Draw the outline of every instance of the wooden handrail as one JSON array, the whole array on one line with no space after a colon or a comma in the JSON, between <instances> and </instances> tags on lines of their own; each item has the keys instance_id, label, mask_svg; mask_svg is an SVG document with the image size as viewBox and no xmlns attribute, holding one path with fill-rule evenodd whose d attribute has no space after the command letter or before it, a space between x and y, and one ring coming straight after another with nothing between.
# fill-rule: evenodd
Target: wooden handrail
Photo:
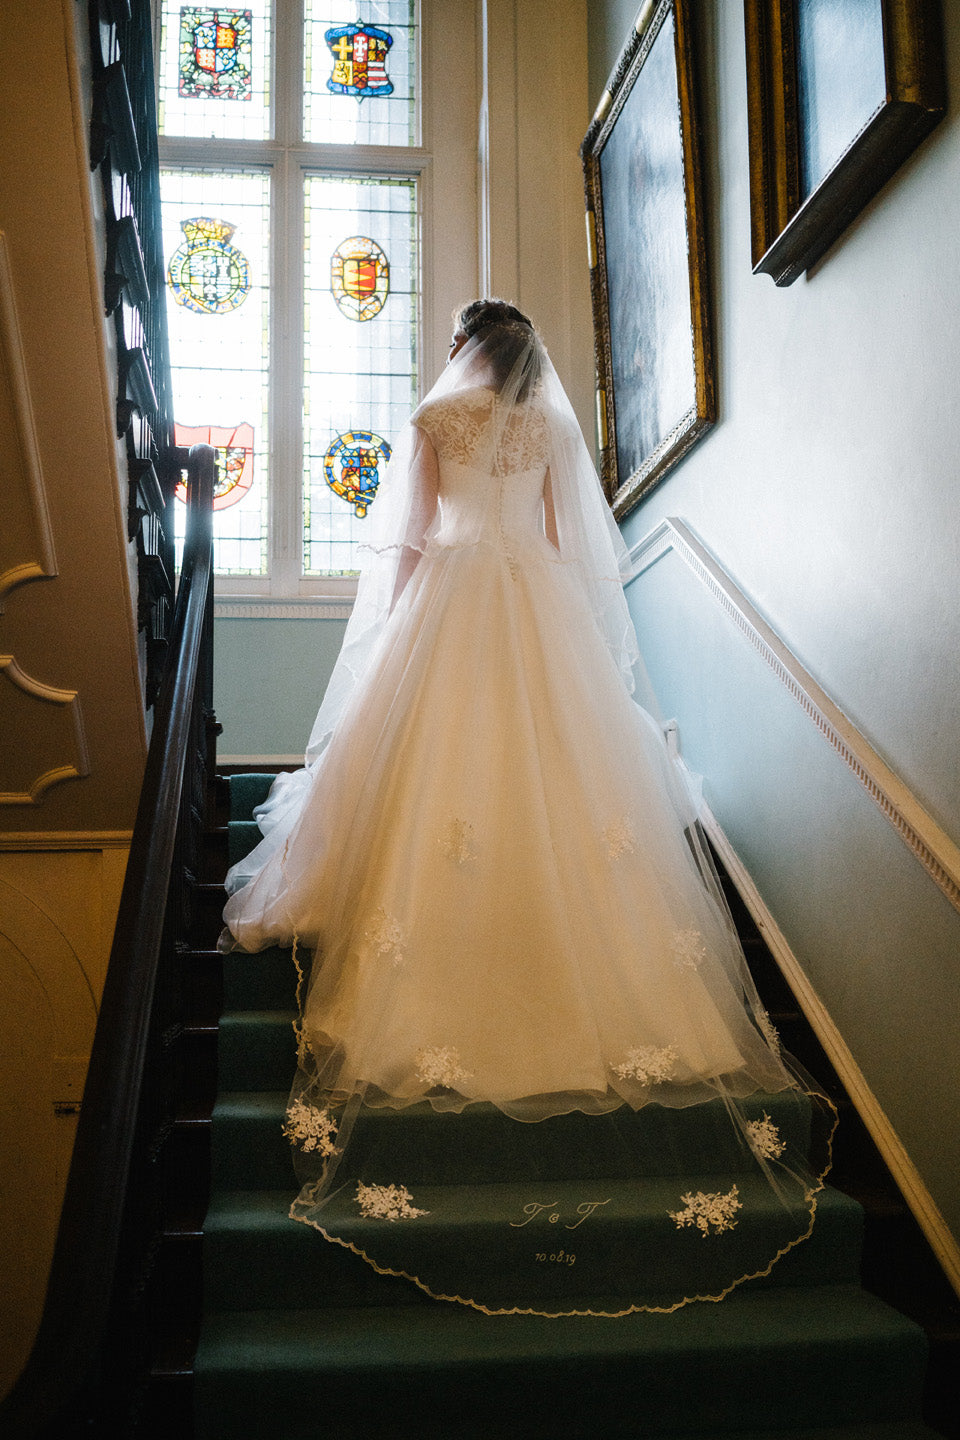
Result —
<instances>
[{"instance_id":1,"label":"wooden handrail","mask_svg":"<svg viewBox=\"0 0 960 1440\"><path fill-rule=\"evenodd\" d=\"M0 1432L10 1440L34 1440L59 1428L65 1416L75 1420L77 1403L96 1378L112 1300L156 982L197 689L205 680L201 651L212 613L212 506L215 454L210 446L198 445L189 454L189 522L168 663L154 712L154 724L53 1259L43 1315L31 1356L18 1382L0 1408Z\"/></svg>"}]
</instances>

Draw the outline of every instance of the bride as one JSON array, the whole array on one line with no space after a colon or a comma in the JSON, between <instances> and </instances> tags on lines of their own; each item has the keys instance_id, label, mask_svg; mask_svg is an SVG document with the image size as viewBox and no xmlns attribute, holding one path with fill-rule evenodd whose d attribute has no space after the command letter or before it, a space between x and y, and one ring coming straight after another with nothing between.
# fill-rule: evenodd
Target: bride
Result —
<instances>
[{"instance_id":1,"label":"bride","mask_svg":"<svg viewBox=\"0 0 960 1440\"><path fill-rule=\"evenodd\" d=\"M486 1308L582 1314L538 1297L537 1284L522 1277L463 1280L449 1243L397 1240L452 1205L451 1218L469 1221L502 1192L501 1237L522 1227L497 1147L551 1128L512 1124L554 1119L579 1146L588 1115L593 1174L615 1176L628 1209L670 1149L682 1174L737 1171L733 1192L700 1191L686 1223L703 1237L740 1227L737 1250L713 1277L650 1287L640 1279L619 1309L585 1307L590 1314L675 1306L691 1298L716 1298L810 1233L820 1181L806 1152L811 1099L786 1063L751 979L697 828L695 810L649 708L621 579L626 554L565 393L529 319L503 300L478 300L459 312L447 367L398 442L377 501L369 555L344 645L311 736L304 770L279 778L258 817L264 840L229 873L223 948L289 946L315 954L308 986L300 965L299 1071L286 1121L306 1178L292 1213L388 1272L405 1274L431 1293ZM406 1187L423 1159L423 1116L457 1111L446 1145L468 1149L494 1106L482 1184L415 1195ZM779 1218L750 1232L741 1211L755 1181ZM722 1165L701 1130L720 1124L730 1145ZM697 1106L700 1126L692 1155L678 1112Z\"/></svg>"}]
</instances>

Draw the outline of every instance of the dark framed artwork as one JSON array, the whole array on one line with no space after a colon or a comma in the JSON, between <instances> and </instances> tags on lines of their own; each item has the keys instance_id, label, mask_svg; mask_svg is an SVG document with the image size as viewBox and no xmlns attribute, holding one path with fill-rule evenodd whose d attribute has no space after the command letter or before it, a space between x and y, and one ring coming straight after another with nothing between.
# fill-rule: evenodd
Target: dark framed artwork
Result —
<instances>
[{"instance_id":1,"label":"dark framed artwork","mask_svg":"<svg viewBox=\"0 0 960 1440\"><path fill-rule=\"evenodd\" d=\"M600 461L605 490L617 518L623 518L709 428L715 419L714 382L708 311L703 206L689 0L650 0L624 47L581 149L584 164L597 370Z\"/></svg>"},{"instance_id":2,"label":"dark framed artwork","mask_svg":"<svg viewBox=\"0 0 960 1440\"><path fill-rule=\"evenodd\" d=\"M946 106L938 0L744 0L748 95L753 272L770 274L778 285L788 285L821 256L941 118Z\"/></svg>"}]
</instances>

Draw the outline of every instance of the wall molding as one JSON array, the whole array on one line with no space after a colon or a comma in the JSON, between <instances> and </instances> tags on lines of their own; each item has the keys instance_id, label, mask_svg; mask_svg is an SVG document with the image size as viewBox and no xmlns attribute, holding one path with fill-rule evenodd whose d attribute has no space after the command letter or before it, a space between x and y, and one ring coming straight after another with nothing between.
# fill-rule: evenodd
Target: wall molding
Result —
<instances>
[{"instance_id":1,"label":"wall molding","mask_svg":"<svg viewBox=\"0 0 960 1440\"><path fill-rule=\"evenodd\" d=\"M699 817L722 862L841 1081L953 1288L960 1296L960 1247L897 1133L873 1091L825 1005L805 973L748 872L709 807L703 806Z\"/></svg>"},{"instance_id":2,"label":"wall molding","mask_svg":"<svg viewBox=\"0 0 960 1440\"><path fill-rule=\"evenodd\" d=\"M26 364L18 318L14 285L5 233L0 229L0 383L6 387L14 419L15 435L4 437L9 460L21 493L6 496L7 523L17 541L34 553L28 555L5 553L0 561L0 612L3 599L14 588L33 579L53 577L58 572Z\"/></svg>"},{"instance_id":3,"label":"wall molding","mask_svg":"<svg viewBox=\"0 0 960 1440\"><path fill-rule=\"evenodd\" d=\"M664 520L630 549L631 570L626 583L631 583L670 551L675 552L689 567L817 727L819 731L851 771L901 839L956 910L960 911L960 849L929 813L906 784L889 767L861 733L806 670L709 551L683 522L673 516Z\"/></svg>"},{"instance_id":4,"label":"wall molding","mask_svg":"<svg viewBox=\"0 0 960 1440\"><path fill-rule=\"evenodd\" d=\"M15 656L0 654L0 675L11 683L14 693L41 704L56 707L67 720L59 727L42 724L42 717L49 719L51 712L39 712L35 717L35 728L31 729L29 744L19 738L0 777L0 786L9 781L19 762L21 777L36 769L34 779L25 782L26 788L0 790L0 805L39 805L49 787L67 780L85 777L91 772L79 700L76 691L58 689L32 677L19 666ZM42 756L42 750L72 743L73 756L40 769L51 756ZM11 734L18 735L17 724L11 724Z\"/></svg>"},{"instance_id":5,"label":"wall molding","mask_svg":"<svg viewBox=\"0 0 960 1440\"><path fill-rule=\"evenodd\" d=\"M253 767L264 766L268 767L292 765L298 767L304 766L304 753L294 754L233 754L217 755L218 766L249 766Z\"/></svg>"},{"instance_id":6,"label":"wall molding","mask_svg":"<svg viewBox=\"0 0 960 1440\"><path fill-rule=\"evenodd\" d=\"M109 831L0 831L0 852L49 852L80 851L99 852L116 849L129 849L132 839L132 830Z\"/></svg>"},{"instance_id":7,"label":"wall molding","mask_svg":"<svg viewBox=\"0 0 960 1440\"><path fill-rule=\"evenodd\" d=\"M352 597L338 595L334 596L318 596L295 600L221 596L216 599L214 605L214 619L326 620L351 618L354 602Z\"/></svg>"}]
</instances>

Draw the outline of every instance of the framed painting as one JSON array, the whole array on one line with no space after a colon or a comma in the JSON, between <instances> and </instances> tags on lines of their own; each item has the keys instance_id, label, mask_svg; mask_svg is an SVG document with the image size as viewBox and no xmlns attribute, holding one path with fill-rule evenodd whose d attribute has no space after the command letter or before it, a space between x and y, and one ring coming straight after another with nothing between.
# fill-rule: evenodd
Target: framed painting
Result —
<instances>
[{"instance_id":1,"label":"framed painting","mask_svg":"<svg viewBox=\"0 0 960 1440\"><path fill-rule=\"evenodd\" d=\"M788 285L817 261L941 118L945 109L945 85L937 0L744 0L748 93L752 247L753 271L770 274L778 285Z\"/></svg>"},{"instance_id":2,"label":"framed painting","mask_svg":"<svg viewBox=\"0 0 960 1440\"><path fill-rule=\"evenodd\" d=\"M658 483L715 421L714 381L708 310L702 186L689 0L648 0L623 50L580 150L584 165L596 356L601 477L615 516L623 517Z\"/></svg>"}]
</instances>

